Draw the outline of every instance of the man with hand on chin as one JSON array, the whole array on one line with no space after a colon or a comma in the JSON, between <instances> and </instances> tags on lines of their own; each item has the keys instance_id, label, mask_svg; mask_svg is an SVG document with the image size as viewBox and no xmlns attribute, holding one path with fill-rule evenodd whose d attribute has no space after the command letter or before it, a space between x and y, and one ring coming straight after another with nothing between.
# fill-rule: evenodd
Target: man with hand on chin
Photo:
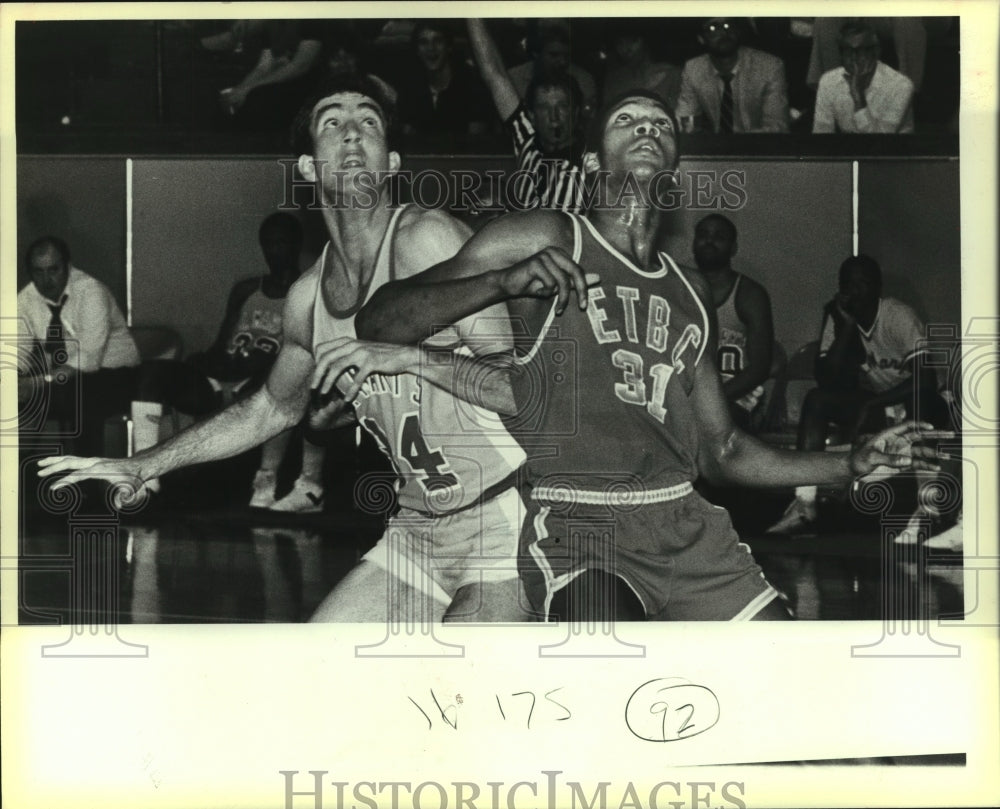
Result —
<instances>
[{"instance_id":1,"label":"man with hand on chin","mask_svg":"<svg viewBox=\"0 0 1000 809\"><path fill-rule=\"evenodd\" d=\"M826 72L820 79L817 92L813 129L813 133L853 133L876 134L911 133L914 129L912 103L914 88L910 79L879 61L880 47L876 32L864 22L848 22L841 29L839 40L843 66Z\"/></svg>"}]
</instances>

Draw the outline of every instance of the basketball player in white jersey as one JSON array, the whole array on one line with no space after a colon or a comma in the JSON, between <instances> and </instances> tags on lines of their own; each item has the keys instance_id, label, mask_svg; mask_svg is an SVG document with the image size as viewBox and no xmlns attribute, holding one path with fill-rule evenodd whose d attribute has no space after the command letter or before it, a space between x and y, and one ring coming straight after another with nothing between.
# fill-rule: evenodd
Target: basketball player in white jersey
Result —
<instances>
[{"instance_id":1,"label":"basketball player in white jersey","mask_svg":"<svg viewBox=\"0 0 1000 809\"><path fill-rule=\"evenodd\" d=\"M731 219L714 212L699 220L695 227L692 251L698 270L708 283L716 311L718 326L717 364L723 380L723 387L734 421L741 429L750 430L751 415L761 402L764 392L763 384L774 371L772 367L774 341L770 297L762 285L732 268L731 261L737 250L737 230Z\"/></svg>"},{"instance_id":2,"label":"basketball player in white jersey","mask_svg":"<svg viewBox=\"0 0 1000 809\"><path fill-rule=\"evenodd\" d=\"M511 409L510 389L503 379L496 383L471 369L476 387L460 385L459 376L473 367L467 342L460 350L438 351L430 363L427 350L355 343L354 316L378 286L396 278L406 278L452 256L470 235L467 229L445 213L408 206L392 208L387 179L399 168L400 156L388 147L393 108L378 85L360 76L337 79L297 119L295 131L300 173L316 186L330 239L320 259L290 290L284 315L285 341L264 387L256 394L152 450L123 460L51 457L40 462L42 477L69 471L53 488L88 478L141 482L177 468L237 454L298 423L310 402L313 382L321 396L330 393L335 379L316 373L316 353L347 350L366 373L341 380L360 422L380 443L401 477L396 491L400 507L379 543L318 607L313 621L398 621L430 613L436 620L511 621L527 619L515 561L523 506L514 480L525 455L490 410ZM465 394L472 404L457 405L452 390ZM345 404L336 398L322 405L327 412ZM457 333L469 337L464 323L457 323Z\"/></svg>"}]
</instances>

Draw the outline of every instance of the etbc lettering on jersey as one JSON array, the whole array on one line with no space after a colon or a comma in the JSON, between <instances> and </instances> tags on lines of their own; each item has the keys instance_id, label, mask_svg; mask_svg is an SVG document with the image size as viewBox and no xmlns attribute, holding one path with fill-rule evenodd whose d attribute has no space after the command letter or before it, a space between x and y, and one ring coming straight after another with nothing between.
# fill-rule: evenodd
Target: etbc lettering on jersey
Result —
<instances>
[{"instance_id":1,"label":"etbc lettering on jersey","mask_svg":"<svg viewBox=\"0 0 1000 809\"><path fill-rule=\"evenodd\" d=\"M589 290L589 302L586 312L594 336L599 344L628 343L655 353L653 358L662 357L670 362L652 362L639 351L620 347L611 354L612 364L623 372L622 381L615 384L615 396L623 402L644 407L653 418L662 424L667 414L665 403L668 385L675 374L683 373L687 365L684 358L685 351L696 351L701 345L703 336L701 327L693 323L685 324L671 345L671 307L665 297L649 293L647 301L643 302L643 292L636 287L619 285L614 288L618 305L610 302L603 288L596 286Z\"/></svg>"}]
</instances>

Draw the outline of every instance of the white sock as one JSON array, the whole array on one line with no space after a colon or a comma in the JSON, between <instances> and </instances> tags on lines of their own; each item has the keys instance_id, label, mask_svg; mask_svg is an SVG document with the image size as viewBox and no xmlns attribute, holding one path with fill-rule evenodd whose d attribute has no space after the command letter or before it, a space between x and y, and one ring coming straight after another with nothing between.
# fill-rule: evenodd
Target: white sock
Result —
<instances>
[{"instance_id":1,"label":"white sock","mask_svg":"<svg viewBox=\"0 0 1000 809\"><path fill-rule=\"evenodd\" d=\"M325 458L326 451L326 447L313 444L307 440L303 440L303 448L300 478L313 484L319 487L322 474L322 469Z\"/></svg>"},{"instance_id":2,"label":"white sock","mask_svg":"<svg viewBox=\"0 0 1000 809\"><path fill-rule=\"evenodd\" d=\"M816 502L818 488L815 484L810 486L800 486L795 488L795 494L797 499L805 503L812 504Z\"/></svg>"}]
</instances>

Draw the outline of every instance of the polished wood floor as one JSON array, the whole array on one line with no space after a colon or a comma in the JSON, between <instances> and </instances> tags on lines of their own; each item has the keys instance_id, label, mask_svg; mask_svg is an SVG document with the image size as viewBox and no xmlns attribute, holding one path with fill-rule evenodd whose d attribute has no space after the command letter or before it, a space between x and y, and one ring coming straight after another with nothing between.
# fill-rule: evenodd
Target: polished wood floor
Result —
<instances>
[{"instance_id":1,"label":"polished wood floor","mask_svg":"<svg viewBox=\"0 0 1000 809\"><path fill-rule=\"evenodd\" d=\"M37 487L32 459L39 453L23 448L19 545L19 619L22 624L59 624L99 620L106 613L119 623L221 623L297 622L307 620L320 601L378 539L385 514L362 512L353 503L353 483L361 466L380 464L372 448L356 450L346 443L328 457L328 497L322 514L286 515L246 507L256 460L253 454L167 476L162 493L137 513L118 515L106 508L104 487L85 483L80 502L53 502ZM786 494L753 492L739 495L730 505L737 527L769 579L799 620L934 620L939 617L960 618L964 611L961 554L897 545L881 535L887 519L859 516L848 503L836 499L821 505L820 519L814 534L791 537L764 535L764 527L779 516ZM913 509L903 480L895 512L888 519L898 525ZM291 474L283 470L279 487L290 485Z\"/></svg>"}]
</instances>

